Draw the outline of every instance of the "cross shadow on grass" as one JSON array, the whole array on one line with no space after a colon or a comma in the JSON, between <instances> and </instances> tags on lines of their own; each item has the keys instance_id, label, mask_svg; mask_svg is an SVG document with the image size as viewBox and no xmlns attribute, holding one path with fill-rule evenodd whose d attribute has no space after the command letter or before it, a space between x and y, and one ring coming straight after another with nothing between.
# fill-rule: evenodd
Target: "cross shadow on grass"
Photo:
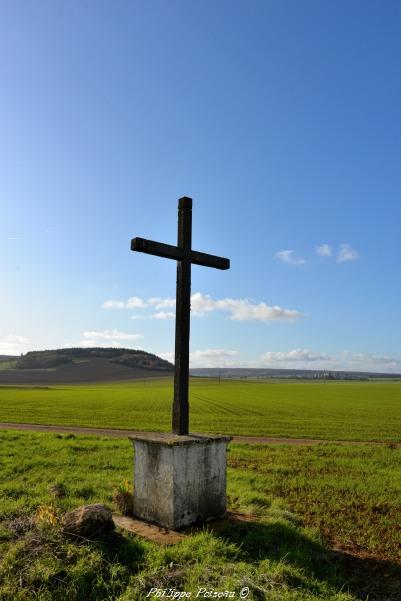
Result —
<instances>
[{"instance_id":1,"label":"cross shadow on grass","mask_svg":"<svg viewBox=\"0 0 401 601\"><path fill-rule=\"evenodd\" d=\"M110 563L117 562L128 569L131 574L140 570L144 562L145 547L141 539L125 536L121 533L117 531L113 532L98 539L95 543L101 551L104 558Z\"/></svg>"},{"instance_id":2,"label":"cross shadow on grass","mask_svg":"<svg viewBox=\"0 0 401 601\"><path fill-rule=\"evenodd\" d=\"M229 519L210 525L214 534L238 546L240 550L239 559L248 563L256 563L266 559L277 561L284 560L289 564L301 569L308 579L289 575L288 585L294 588L302 588L314 594L319 594L319 584L324 582L331 587L353 594L357 599L373 601L401 601L401 565L391 561L374 558L362 558L347 552L329 549L305 535L294 525L284 520L261 521L251 520L231 514Z\"/></svg>"}]
</instances>

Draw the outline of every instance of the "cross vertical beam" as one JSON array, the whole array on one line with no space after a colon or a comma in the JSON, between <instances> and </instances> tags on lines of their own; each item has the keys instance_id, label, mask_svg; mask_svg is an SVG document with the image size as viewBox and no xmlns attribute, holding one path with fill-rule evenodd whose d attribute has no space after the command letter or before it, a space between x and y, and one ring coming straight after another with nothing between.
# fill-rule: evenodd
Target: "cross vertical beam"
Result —
<instances>
[{"instance_id":1,"label":"cross vertical beam","mask_svg":"<svg viewBox=\"0 0 401 601\"><path fill-rule=\"evenodd\" d=\"M175 353L175 365L174 394L172 418L172 429L175 434L182 435L189 434L189 403L188 399L189 377L189 355L190 321L191 270L192 221L192 199L184 197L179 200L178 215L178 234L177 247L183 249L183 255L181 261L177 261L176 306Z\"/></svg>"}]
</instances>

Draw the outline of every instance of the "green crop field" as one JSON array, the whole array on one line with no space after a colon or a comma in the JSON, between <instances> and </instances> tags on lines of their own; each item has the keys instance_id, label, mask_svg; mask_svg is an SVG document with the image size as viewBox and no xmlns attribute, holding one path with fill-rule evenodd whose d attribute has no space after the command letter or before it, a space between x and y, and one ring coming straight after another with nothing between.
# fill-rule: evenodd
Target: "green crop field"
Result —
<instances>
[{"instance_id":1,"label":"green crop field","mask_svg":"<svg viewBox=\"0 0 401 601\"><path fill-rule=\"evenodd\" d=\"M190 385L191 423L192 430L286 437L307 437L334 440L380 441L384 444L355 446L328 444L308 446L230 445L228 456L228 509L254 516L251 521L236 525L225 523L220 530L206 528L172 547L163 547L124 532L106 540L75 542L64 539L58 523L64 512L81 504L103 502L116 509L112 491L132 476L133 450L128 440L103 437L0 431L0 600L75 601L132 601L145 599L151 587L192 591L192 599L203 586L209 591L240 591L244 586L251 590L247 599L277 601L398 601L401 597L401 534L399 520L401 508L401 449L391 443L401 441L401 382L221 381L193 378ZM169 430L173 380L163 379L106 384L47 387L0 387L0 421L89 426L142 430ZM54 517L53 524L39 517L48 511ZM64 492L60 497L54 494L54 485Z\"/></svg>"},{"instance_id":2,"label":"green crop field","mask_svg":"<svg viewBox=\"0 0 401 601\"><path fill-rule=\"evenodd\" d=\"M401 381L374 381L358 382L270 381L260 382L238 381L218 381L210 379L192 378L190 384L190 426L192 431L268 436L318 438L322 439L401 442ZM139 430L169 430L171 417L172 378L159 380L137 380L128 382L46 387L0 387L0 422L18 422L106 427Z\"/></svg>"},{"instance_id":3,"label":"green crop field","mask_svg":"<svg viewBox=\"0 0 401 601\"><path fill-rule=\"evenodd\" d=\"M112 492L132 473L133 449L128 440L103 437L0 431L0 601L137 601L145 599L152 587L192 592L192 599L202 587L210 591L234 591L236 600L242 587L249 587L249 600L284 601L398 601L401 597L401 555L399 518L401 507L401 449L384 446L317 445L304 447L230 445L228 456L228 501L230 509L253 515L253 520L234 525L226 522L220 529L206 527L172 547L159 546L144 539L125 533L94 541L73 541L62 537L58 522L64 512L81 504L103 502L116 509ZM54 494L55 484L64 494ZM44 509L54 518L50 523Z\"/></svg>"}]
</instances>

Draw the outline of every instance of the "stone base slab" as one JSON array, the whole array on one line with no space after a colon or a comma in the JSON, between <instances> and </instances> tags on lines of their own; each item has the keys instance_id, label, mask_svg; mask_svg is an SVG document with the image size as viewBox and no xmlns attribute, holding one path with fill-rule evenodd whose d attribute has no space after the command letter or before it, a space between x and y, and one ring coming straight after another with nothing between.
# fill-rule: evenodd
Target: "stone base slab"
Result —
<instances>
[{"instance_id":1,"label":"stone base slab","mask_svg":"<svg viewBox=\"0 0 401 601\"><path fill-rule=\"evenodd\" d=\"M126 516L122 516L114 512L113 519L115 526L141 537L161 545L172 545L180 543L187 537L202 531L206 528L209 531L219 533L225 526L227 522L239 527L248 524L256 524L258 520L255 516L242 514L235 512L227 512L224 519L209 522L206 526L203 524L196 525L180 532L162 527L149 522Z\"/></svg>"},{"instance_id":2,"label":"stone base slab","mask_svg":"<svg viewBox=\"0 0 401 601\"><path fill-rule=\"evenodd\" d=\"M215 435L191 434L182 436L164 433L144 433L128 437L132 440L135 449L133 510L136 517L173 530L178 530L196 523L205 522L223 517L226 513L226 453L231 437Z\"/></svg>"}]
</instances>

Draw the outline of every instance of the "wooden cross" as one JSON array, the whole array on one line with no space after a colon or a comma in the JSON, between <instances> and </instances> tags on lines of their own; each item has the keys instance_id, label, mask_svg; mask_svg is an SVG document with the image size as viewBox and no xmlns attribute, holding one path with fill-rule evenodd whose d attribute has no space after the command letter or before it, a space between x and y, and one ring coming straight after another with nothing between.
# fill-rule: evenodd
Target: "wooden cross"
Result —
<instances>
[{"instance_id":1,"label":"wooden cross","mask_svg":"<svg viewBox=\"0 0 401 601\"><path fill-rule=\"evenodd\" d=\"M228 259L192 250L192 199L187 197L181 197L178 203L178 236L177 247L137 237L131 241L131 250L177 260L176 309L175 354L174 399L173 406L172 429L175 434L182 435L188 434L189 420L188 386L189 382L189 353L190 319L191 273L191 264L195 264L224 270L229 269L231 263Z\"/></svg>"}]
</instances>

